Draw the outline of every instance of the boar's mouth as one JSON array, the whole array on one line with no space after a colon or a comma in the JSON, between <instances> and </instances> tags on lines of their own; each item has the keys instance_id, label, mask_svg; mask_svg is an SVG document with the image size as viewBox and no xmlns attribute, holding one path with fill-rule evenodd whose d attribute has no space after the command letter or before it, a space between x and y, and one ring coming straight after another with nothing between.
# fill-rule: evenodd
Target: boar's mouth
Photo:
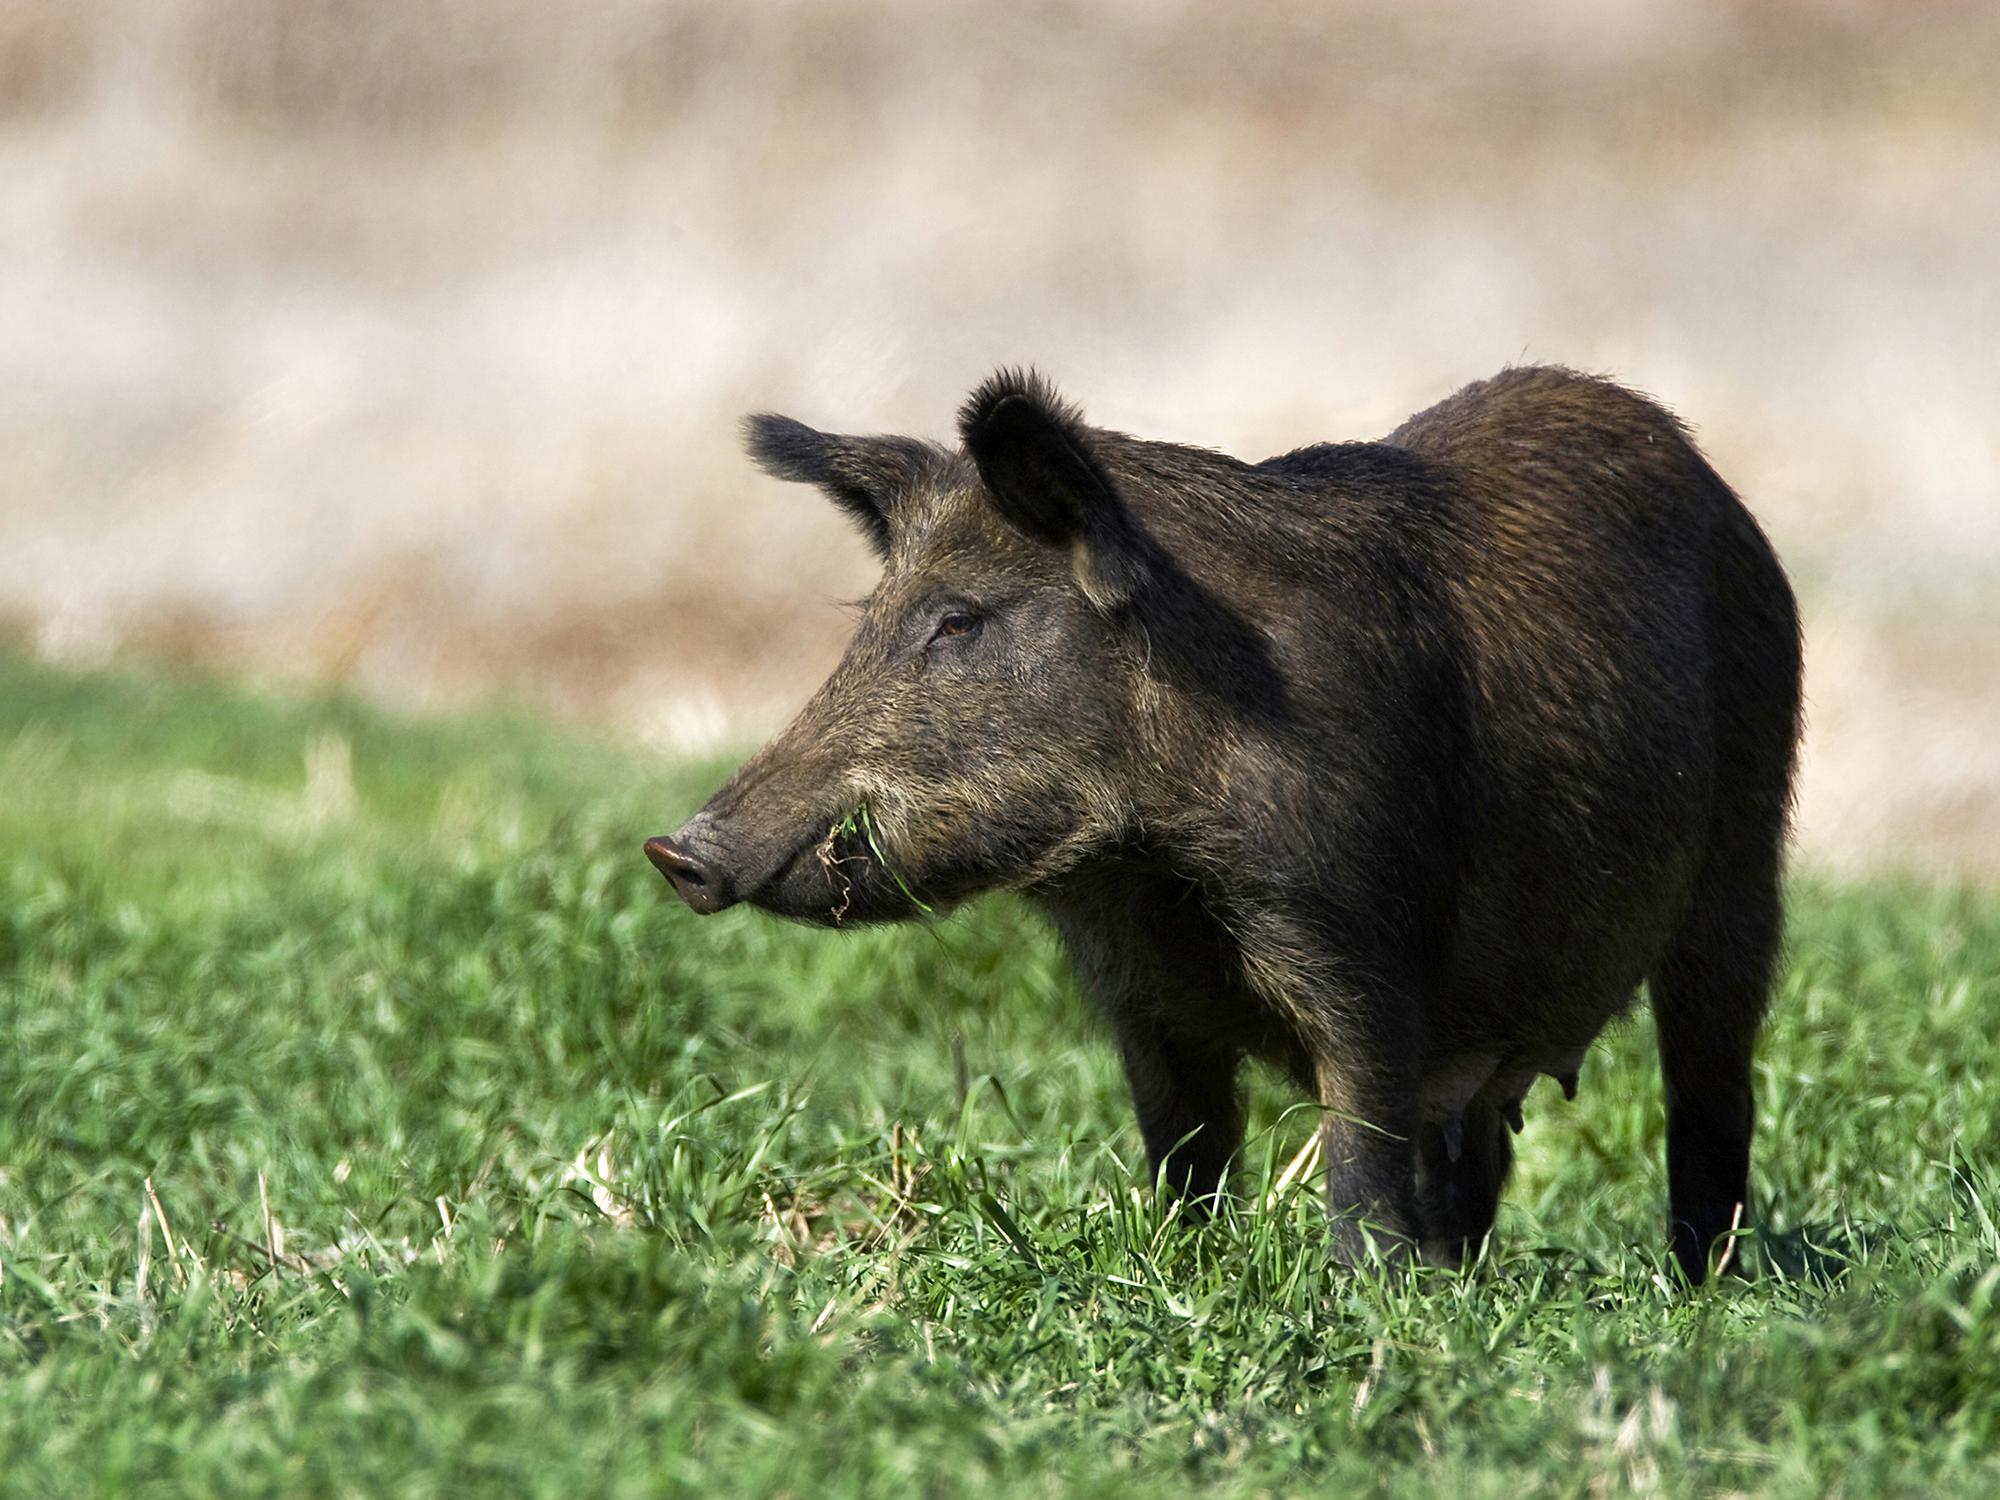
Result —
<instances>
[{"instance_id":1,"label":"boar's mouth","mask_svg":"<svg viewBox=\"0 0 2000 1500\"><path fill-rule=\"evenodd\" d=\"M920 914L929 915L934 910L896 872L884 854L868 811L864 806L848 814L794 852L749 900L762 909L827 927L904 919Z\"/></svg>"},{"instance_id":2,"label":"boar's mouth","mask_svg":"<svg viewBox=\"0 0 2000 1500\"><path fill-rule=\"evenodd\" d=\"M783 856L746 873L719 846L727 841L701 816L676 835L648 840L644 852L690 908L706 916L743 902L769 913L816 925L832 927L905 919L935 910L893 868L885 858L868 812L860 808L812 833Z\"/></svg>"}]
</instances>

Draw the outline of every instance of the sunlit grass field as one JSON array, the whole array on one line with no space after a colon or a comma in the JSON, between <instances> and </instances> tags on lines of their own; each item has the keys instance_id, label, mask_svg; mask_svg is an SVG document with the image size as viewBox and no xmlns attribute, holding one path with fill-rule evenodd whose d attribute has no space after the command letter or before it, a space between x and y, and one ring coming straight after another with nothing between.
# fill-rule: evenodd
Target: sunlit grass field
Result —
<instances>
[{"instance_id":1,"label":"sunlit grass field","mask_svg":"<svg viewBox=\"0 0 2000 1500\"><path fill-rule=\"evenodd\" d=\"M825 936L739 913L702 923L674 904L638 847L693 805L718 767L672 767L504 717L405 725L340 700L273 700L188 680L56 673L0 657L0 1489L19 1494L595 1495L1012 1493L1993 1494L2000 1481L2000 900L1961 892L1794 884L1792 956L1761 1055L1755 1184L1765 1230L1740 1246L1760 1274L1688 1294L1666 1270L1660 1095L1648 1024L1635 1020L1590 1057L1577 1104L1538 1086L1495 1245L1472 1273L1331 1271L1312 1185L1286 1173L1312 1120L1265 1080L1232 1212L1192 1229L1152 1205L1118 1072L1046 932L1005 899L934 928Z\"/></svg>"}]
</instances>

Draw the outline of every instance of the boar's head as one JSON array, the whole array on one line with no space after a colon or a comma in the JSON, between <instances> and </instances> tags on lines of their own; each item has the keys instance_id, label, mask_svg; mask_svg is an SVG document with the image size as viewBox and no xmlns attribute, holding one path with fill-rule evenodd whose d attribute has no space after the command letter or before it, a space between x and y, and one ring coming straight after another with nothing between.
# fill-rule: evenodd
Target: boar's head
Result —
<instances>
[{"instance_id":1,"label":"boar's head","mask_svg":"<svg viewBox=\"0 0 2000 1500\"><path fill-rule=\"evenodd\" d=\"M771 475L815 485L859 524L884 564L842 661L788 728L756 755L675 835L648 840L645 851L693 910L709 914L741 901L786 916L829 925L905 918L999 886L1028 887L1056 877L1125 834L1131 815L1118 766L1131 762L1146 648L1127 608L1147 573L1147 550L1096 450L1100 438L1034 374L1000 373L973 394L960 412L961 451L905 437L831 435L772 414L747 420L748 452Z\"/></svg>"}]
</instances>

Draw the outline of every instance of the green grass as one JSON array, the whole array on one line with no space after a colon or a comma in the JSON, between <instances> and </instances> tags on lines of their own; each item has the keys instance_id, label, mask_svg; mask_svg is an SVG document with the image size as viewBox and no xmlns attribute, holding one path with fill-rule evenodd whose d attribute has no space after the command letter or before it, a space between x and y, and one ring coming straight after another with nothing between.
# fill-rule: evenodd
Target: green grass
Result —
<instances>
[{"instance_id":1,"label":"green grass","mask_svg":"<svg viewBox=\"0 0 2000 1500\"><path fill-rule=\"evenodd\" d=\"M1201 1230L1173 1223L1139 1190L1141 1155L1117 1073L1045 932L1004 899L936 927L829 936L738 914L701 923L673 903L638 847L692 806L718 768L673 768L499 718L409 727L343 702L269 700L197 682L57 674L0 657L0 1488L13 1493L576 1494L1231 1493L1972 1495L2000 1491L2000 901L1961 892L1797 886L1791 962L1760 1057L1758 1280L1685 1293L1665 1271L1659 1084L1643 1019L1591 1055L1577 1105L1538 1087L1494 1251L1474 1272L1333 1272L1310 1188L1265 1198L1311 1124L1280 1089L1260 1084L1241 1211ZM170 1256L144 1189L149 1177L180 1251Z\"/></svg>"}]
</instances>

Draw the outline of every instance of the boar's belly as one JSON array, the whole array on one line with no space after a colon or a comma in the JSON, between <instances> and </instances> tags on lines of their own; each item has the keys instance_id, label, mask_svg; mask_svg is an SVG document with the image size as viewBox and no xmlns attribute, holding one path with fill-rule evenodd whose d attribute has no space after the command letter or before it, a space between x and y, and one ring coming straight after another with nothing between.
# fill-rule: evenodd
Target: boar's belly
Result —
<instances>
[{"instance_id":1,"label":"boar's belly","mask_svg":"<svg viewBox=\"0 0 2000 1500\"><path fill-rule=\"evenodd\" d=\"M1459 1117L1475 1100L1502 1109L1519 1102L1539 1076L1546 1075L1560 1080L1568 1093L1594 1036L1581 1043L1534 1049L1527 1054L1504 1056L1497 1052L1461 1052L1432 1059L1425 1068L1419 1091L1419 1115L1427 1123L1443 1123Z\"/></svg>"}]
</instances>

